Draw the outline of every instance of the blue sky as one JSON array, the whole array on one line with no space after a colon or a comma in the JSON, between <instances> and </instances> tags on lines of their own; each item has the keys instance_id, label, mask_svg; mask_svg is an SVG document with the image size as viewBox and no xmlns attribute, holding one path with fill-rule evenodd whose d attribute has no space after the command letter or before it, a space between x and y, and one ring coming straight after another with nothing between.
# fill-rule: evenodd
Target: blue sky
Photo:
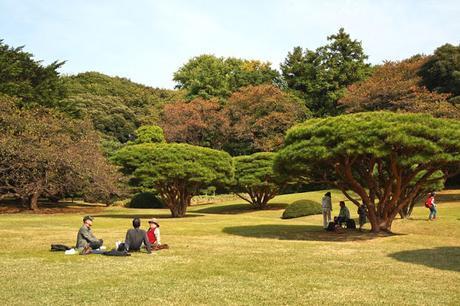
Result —
<instances>
[{"instance_id":1,"label":"blue sky","mask_svg":"<svg viewBox=\"0 0 460 306\"><path fill-rule=\"evenodd\" d=\"M276 69L295 45L313 49L326 43L326 37L342 27L354 38L362 41L370 62L376 64L386 60L399 60L418 53L430 54L437 47L445 43L460 44L460 1L441 0L437 1L419 0L370 1L358 0L354 1L248 0L219 1L203 0L161 0L123 1L119 0L65 1L0 0L0 39L12 46L26 45L26 50L48 63L57 60L67 60L61 73L72 74L87 71L95 71L125 77L137 82L156 87L173 88L172 74L190 58L204 53L270 61Z\"/></svg>"}]
</instances>

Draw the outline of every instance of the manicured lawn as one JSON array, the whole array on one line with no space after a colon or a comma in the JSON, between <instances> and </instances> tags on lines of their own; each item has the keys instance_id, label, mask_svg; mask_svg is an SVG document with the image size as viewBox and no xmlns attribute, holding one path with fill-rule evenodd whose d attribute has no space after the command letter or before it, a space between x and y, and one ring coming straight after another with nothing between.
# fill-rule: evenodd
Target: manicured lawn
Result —
<instances>
[{"instance_id":1,"label":"manicured lawn","mask_svg":"<svg viewBox=\"0 0 460 306\"><path fill-rule=\"evenodd\" d=\"M168 243L171 248L152 255L142 254L116 258L99 255L69 256L48 251L51 243L73 244L84 213L61 214L18 214L0 215L0 300L6 305L116 304L120 305L199 304L317 305L325 304L460 305L460 191L449 191L439 199L439 221L426 222L427 210L423 207L416 208L412 220L396 220L392 229L399 235L388 236L354 232L339 234L323 232L321 215L285 220L280 219L282 208L293 201L305 198L319 201L324 192L318 192L281 196L274 199L272 209L264 211L249 211L239 200L222 204L190 207L187 218L171 219L167 210L108 208L97 213L93 228L96 235L104 239L108 247L112 247L116 240L122 239L134 216L142 216L144 228L148 217L160 217L163 242ZM333 193L334 215L338 212L339 193ZM356 208L350 205L352 214L356 217Z\"/></svg>"}]
</instances>

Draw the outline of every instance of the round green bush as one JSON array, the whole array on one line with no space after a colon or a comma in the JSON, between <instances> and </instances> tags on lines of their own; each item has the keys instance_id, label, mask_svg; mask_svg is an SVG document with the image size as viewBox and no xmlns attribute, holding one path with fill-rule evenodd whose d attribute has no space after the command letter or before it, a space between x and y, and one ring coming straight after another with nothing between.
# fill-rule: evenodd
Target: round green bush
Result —
<instances>
[{"instance_id":1,"label":"round green bush","mask_svg":"<svg viewBox=\"0 0 460 306\"><path fill-rule=\"evenodd\" d=\"M164 205L162 201L154 194L150 192L143 192L135 195L131 200L128 205L129 208L164 208Z\"/></svg>"},{"instance_id":2,"label":"round green bush","mask_svg":"<svg viewBox=\"0 0 460 306\"><path fill-rule=\"evenodd\" d=\"M290 204L285 210L281 218L284 219L296 218L299 217L313 215L322 213L322 208L320 203L309 200L299 200Z\"/></svg>"}]
</instances>

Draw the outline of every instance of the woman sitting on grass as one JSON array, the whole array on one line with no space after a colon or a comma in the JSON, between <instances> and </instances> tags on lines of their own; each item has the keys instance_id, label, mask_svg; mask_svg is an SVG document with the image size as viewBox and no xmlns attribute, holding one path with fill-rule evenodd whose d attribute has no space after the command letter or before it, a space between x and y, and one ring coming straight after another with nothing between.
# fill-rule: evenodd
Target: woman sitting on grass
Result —
<instances>
[{"instance_id":1,"label":"woman sitting on grass","mask_svg":"<svg viewBox=\"0 0 460 306\"><path fill-rule=\"evenodd\" d=\"M161 244L160 227L158 222L157 219L153 218L152 219L148 221L150 227L147 232L147 236L149 241L152 246L152 249L155 250L167 249L170 247L166 244Z\"/></svg>"}]
</instances>

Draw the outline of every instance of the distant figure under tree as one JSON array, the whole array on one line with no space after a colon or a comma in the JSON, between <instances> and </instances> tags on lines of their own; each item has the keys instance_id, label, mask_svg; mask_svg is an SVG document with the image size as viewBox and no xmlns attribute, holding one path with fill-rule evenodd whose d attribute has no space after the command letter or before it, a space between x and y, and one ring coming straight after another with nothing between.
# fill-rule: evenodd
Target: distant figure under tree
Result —
<instances>
[{"instance_id":1,"label":"distant figure under tree","mask_svg":"<svg viewBox=\"0 0 460 306\"><path fill-rule=\"evenodd\" d=\"M323 226L326 230L330 221L331 222L332 219L331 216L332 207L331 194L330 192L326 192L322 199L322 206L323 222Z\"/></svg>"},{"instance_id":2,"label":"distant figure under tree","mask_svg":"<svg viewBox=\"0 0 460 306\"><path fill-rule=\"evenodd\" d=\"M432 221L436 220L437 214L437 209L435 201L435 197L436 193L435 192L431 192L428 197L425 203L425 206L430 209L429 220Z\"/></svg>"}]
</instances>

